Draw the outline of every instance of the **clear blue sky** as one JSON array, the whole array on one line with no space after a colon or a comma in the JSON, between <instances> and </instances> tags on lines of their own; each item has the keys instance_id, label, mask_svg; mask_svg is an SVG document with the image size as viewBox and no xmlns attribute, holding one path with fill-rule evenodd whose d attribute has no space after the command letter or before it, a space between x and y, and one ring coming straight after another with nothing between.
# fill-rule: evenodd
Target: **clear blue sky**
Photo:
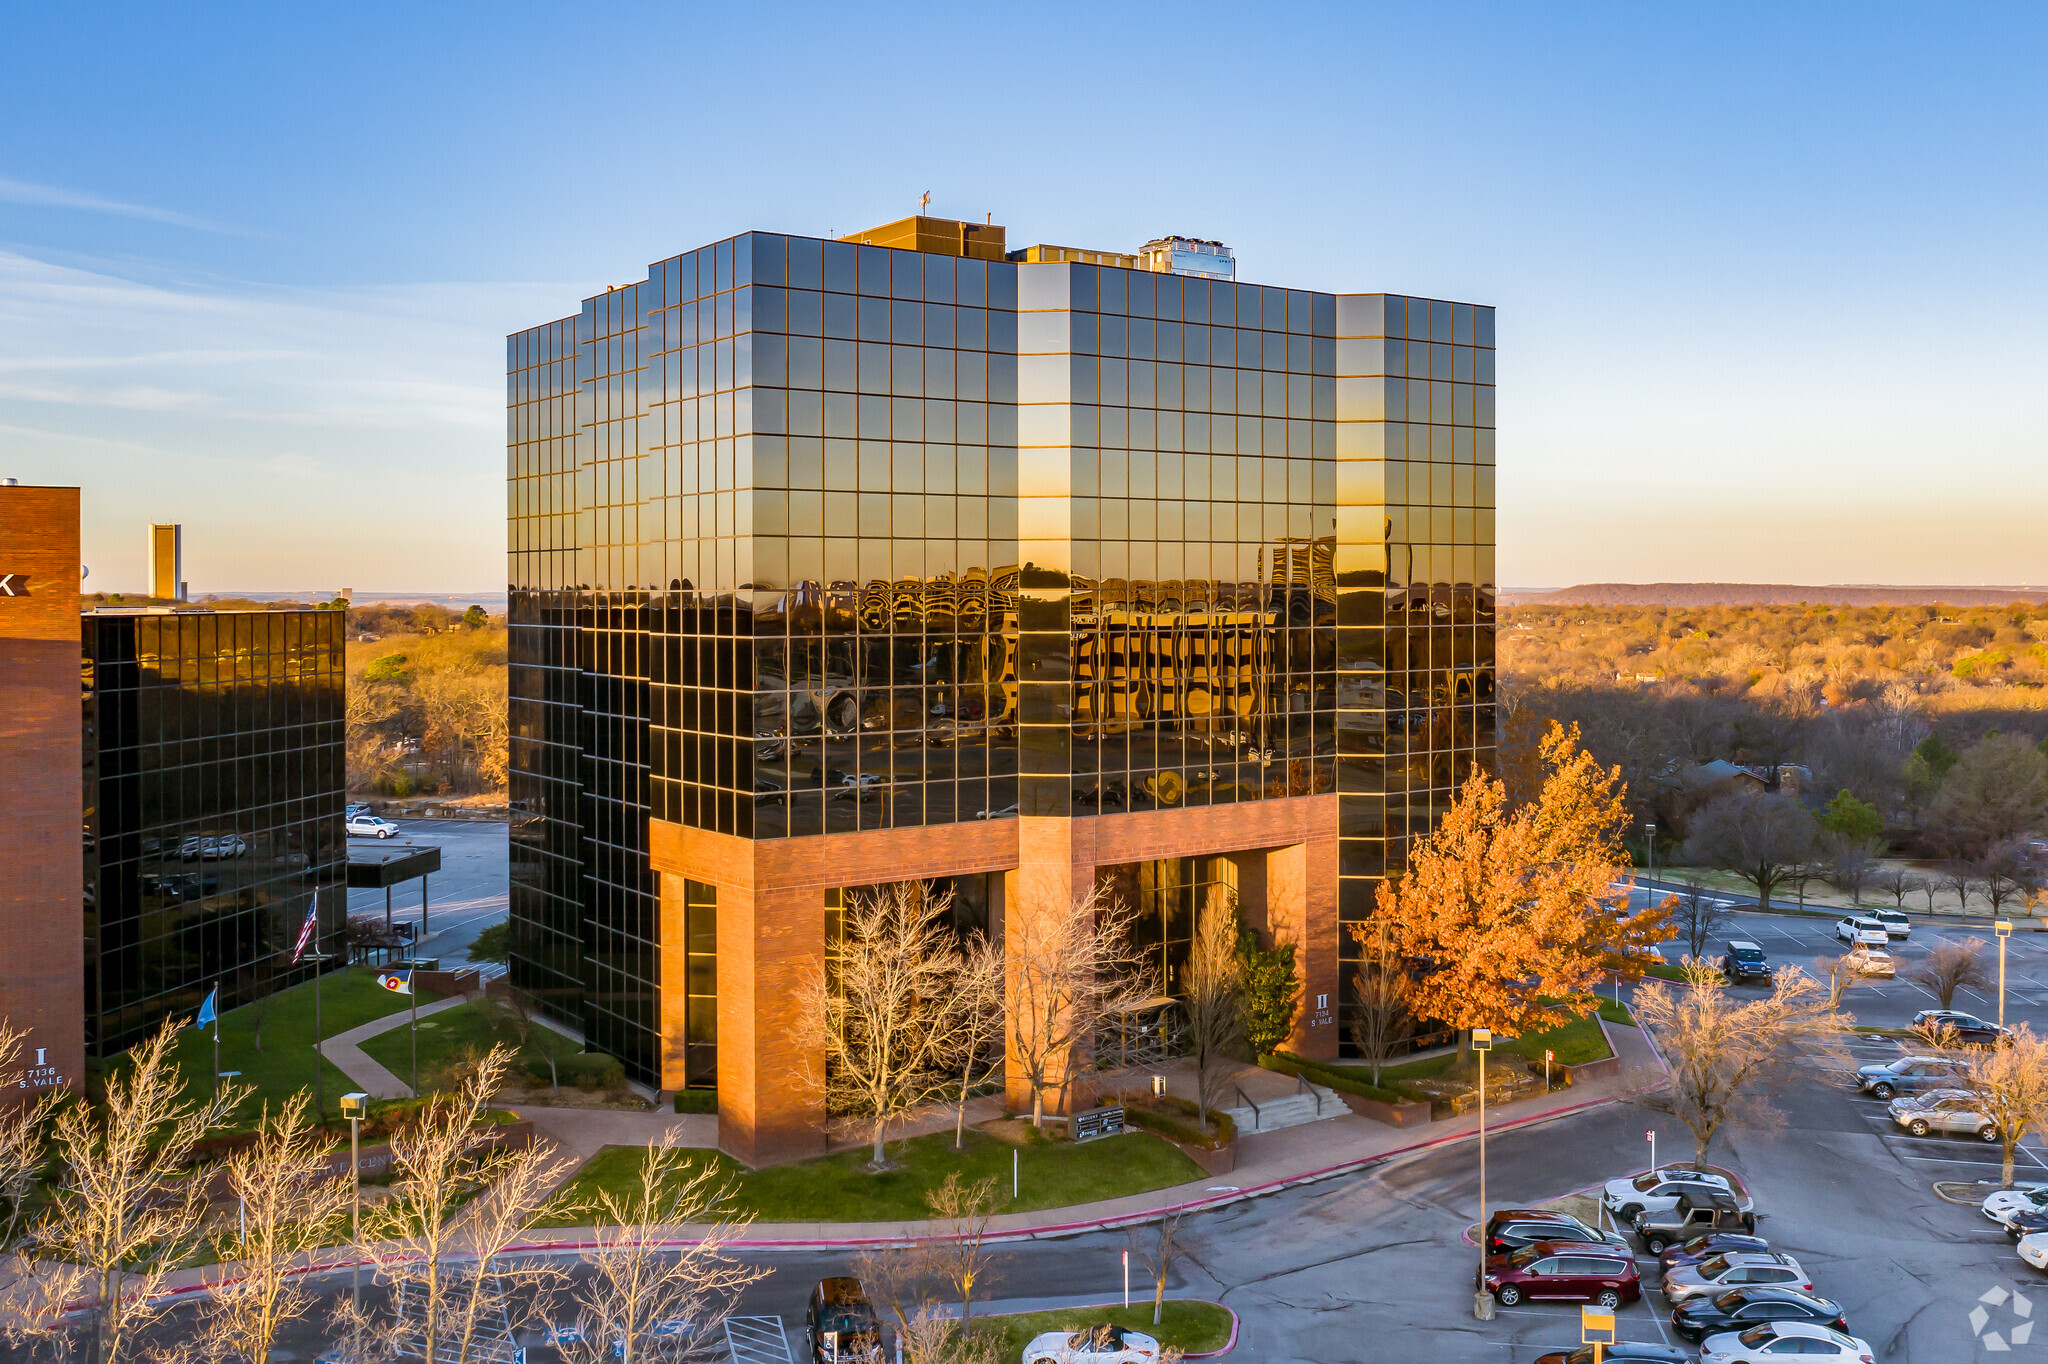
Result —
<instances>
[{"instance_id":1,"label":"clear blue sky","mask_svg":"<svg viewBox=\"0 0 2048 1364\"><path fill-rule=\"evenodd\" d=\"M182 520L194 588L463 589L502 586L502 333L570 311L582 294L639 276L646 262L747 227L841 233L904 215L930 189L934 213L1004 222L1013 237L1126 250L1162 231L1224 238L1250 281L1474 299L1500 307L1500 569L1506 587L1611 580L2048 582L2043 175L2048 11L2037 5L1011 6L36 6L7 6L0 80L0 475L84 485L92 586L138 586L144 520Z\"/></svg>"}]
</instances>

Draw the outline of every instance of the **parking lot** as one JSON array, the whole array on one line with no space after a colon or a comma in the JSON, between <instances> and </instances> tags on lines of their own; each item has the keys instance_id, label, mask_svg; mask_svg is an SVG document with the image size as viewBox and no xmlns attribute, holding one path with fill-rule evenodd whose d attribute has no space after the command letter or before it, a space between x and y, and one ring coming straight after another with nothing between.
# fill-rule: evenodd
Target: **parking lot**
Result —
<instances>
[{"instance_id":1,"label":"parking lot","mask_svg":"<svg viewBox=\"0 0 2048 1364\"><path fill-rule=\"evenodd\" d=\"M508 915L508 825L502 822L438 820L396 820L400 835L388 840L351 838L350 847L395 853L410 847L436 846L442 851L442 870L426 877L428 935L413 949L419 957L440 957L443 966L454 970L466 966L466 952L478 932ZM422 918L420 881L412 881L391 889L392 921L418 926ZM349 892L349 913L384 917L386 902L384 890L357 889Z\"/></svg>"}]
</instances>

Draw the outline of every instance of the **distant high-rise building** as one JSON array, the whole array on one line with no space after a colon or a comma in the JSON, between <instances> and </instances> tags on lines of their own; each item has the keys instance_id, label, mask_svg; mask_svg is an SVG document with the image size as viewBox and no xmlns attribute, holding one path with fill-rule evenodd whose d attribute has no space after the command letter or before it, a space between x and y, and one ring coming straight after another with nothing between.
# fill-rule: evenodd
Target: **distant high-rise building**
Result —
<instances>
[{"instance_id":1,"label":"distant high-rise building","mask_svg":"<svg viewBox=\"0 0 2048 1364\"><path fill-rule=\"evenodd\" d=\"M1198 909L1225 902L1265 938L1294 942L1304 1002L1289 1049L1313 1058L1339 1055L1356 943L1379 887L1494 747L1494 310L1464 302L1243 284L1218 242L1163 237L1133 255L1040 244L1012 252L1000 227L917 218L837 241L751 232L662 261L568 315L508 338L512 809L512 977L647 1083L718 1089L721 1144L746 1160L815 1151L825 1106L799 1079L825 1063L791 1032L792 999L826 957L849 893L913 877L953 895L954 925L1005 940L1099 886L1137 911L1136 936L1162 995L1178 991Z\"/></svg>"},{"instance_id":2,"label":"distant high-rise building","mask_svg":"<svg viewBox=\"0 0 2048 1364\"><path fill-rule=\"evenodd\" d=\"M186 600L186 593L182 570L182 525L153 523L149 526L147 538L147 575L145 595L160 600Z\"/></svg>"}]
</instances>

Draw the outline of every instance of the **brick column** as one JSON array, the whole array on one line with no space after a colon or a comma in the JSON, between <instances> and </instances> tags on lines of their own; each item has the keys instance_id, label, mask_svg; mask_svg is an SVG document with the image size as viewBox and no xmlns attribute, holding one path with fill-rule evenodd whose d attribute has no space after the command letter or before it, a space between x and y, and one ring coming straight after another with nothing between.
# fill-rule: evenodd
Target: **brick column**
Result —
<instances>
[{"instance_id":1,"label":"brick column","mask_svg":"<svg viewBox=\"0 0 2048 1364\"><path fill-rule=\"evenodd\" d=\"M1314 830L1307 841L1270 851L1266 856L1267 924L1271 933L1296 943L1296 966L1304 997L1288 1047L1297 1054L1312 1059L1334 1059L1338 1053L1338 927L1336 921L1335 833Z\"/></svg>"},{"instance_id":2,"label":"brick column","mask_svg":"<svg viewBox=\"0 0 2048 1364\"><path fill-rule=\"evenodd\" d=\"M720 1146L751 1165L823 1153L825 1143L823 1098L804 1083L806 1067L814 1062L792 1038L797 993L806 971L824 955L824 898L815 887L757 887L742 896L720 888L718 922Z\"/></svg>"},{"instance_id":3,"label":"brick column","mask_svg":"<svg viewBox=\"0 0 2048 1364\"><path fill-rule=\"evenodd\" d=\"M1033 935L1034 921L1068 912L1076 897L1088 893L1094 878L1092 821L1026 817L1018 819L1018 868L1004 876L1004 941L1008 958L1007 1025L1010 1029L1005 1097L1013 1111L1028 1112L1032 1101L1031 1085L1019 1060L1017 1039L1034 1025L1015 1008L1019 979L1017 952ZM1092 1087L1078 1076L1061 1089L1066 1067L1051 1066L1045 1101L1047 1113L1064 1113L1087 1107L1092 1097Z\"/></svg>"}]
</instances>

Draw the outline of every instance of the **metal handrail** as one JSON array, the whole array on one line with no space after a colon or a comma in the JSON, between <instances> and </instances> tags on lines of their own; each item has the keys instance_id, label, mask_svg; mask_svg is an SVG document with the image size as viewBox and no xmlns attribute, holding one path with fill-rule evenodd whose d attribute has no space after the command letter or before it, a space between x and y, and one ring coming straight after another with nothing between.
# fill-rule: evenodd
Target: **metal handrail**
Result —
<instances>
[{"instance_id":1,"label":"metal handrail","mask_svg":"<svg viewBox=\"0 0 2048 1364\"><path fill-rule=\"evenodd\" d=\"M1253 1125L1255 1130L1259 1127L1261 1118L1259 1106L1244 1092L1241 1085L1234 1085L1235 1091L1242 1104L1250 1108L1254 1116L1254 1121Z\"/></svg>"},{"instance_id":2,"label":"metal handrail","mask_svg":"<svg viewBox=\"0 0 2048 1364\"><path fill-rule=\"evenodd\" d=\"M1297 1094L1307 1091L1315 1100L1317 1117L1320 1118L1322 1105L1322 1090L1309 1082L1304 1074L1297 1073Z\"/></svg>"}]
</instances>

